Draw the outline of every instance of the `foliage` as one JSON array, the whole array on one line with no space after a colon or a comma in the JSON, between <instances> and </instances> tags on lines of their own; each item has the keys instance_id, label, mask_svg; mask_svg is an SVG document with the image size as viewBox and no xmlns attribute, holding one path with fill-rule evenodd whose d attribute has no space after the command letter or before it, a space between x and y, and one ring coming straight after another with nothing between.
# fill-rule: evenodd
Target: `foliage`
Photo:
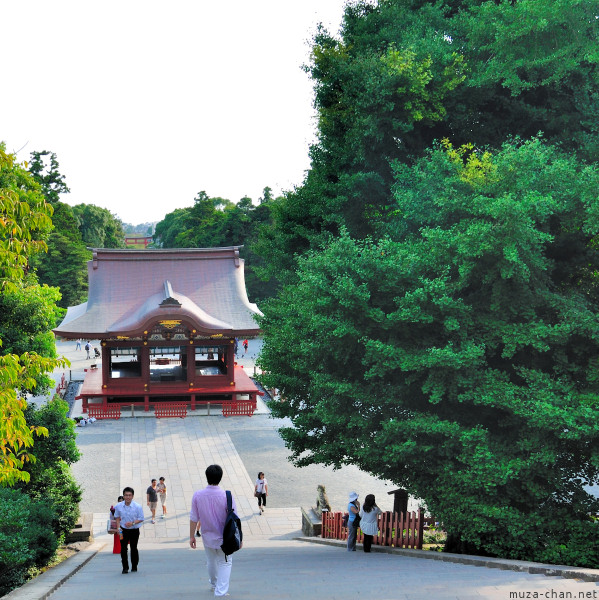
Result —
<instances>
[{"instance_id":1,"label":"foliage","mask_svg":"<svg viewBox=\"0 0 599 600\"><path fill-rule=\"evenodd\" d=\"M65 194L70 192L65 180L65 176L59 172L59 164L55 153L46 150L42 151L35 151L31 153L31 159L29 167L29 172L40 185L42 193L47 201L54 206L59 203L60 198L60 194Z\"/></svg>"},{"instance_id":2,"label":"foliage","mask_svg":"<svg viewBox=\"0 0 599 600\"><path fill-rule=\"evenodd\" d=\"M80 515L79 504L82 498L82 490L75 480L67 463L62 460L57 460L53 466L38 474L35 482L31 481L24 489L30 497L41 502L52 510L53 516L51 523L52 529L61 544L64 540L65 536L74 528Z\"/></svg>"},{"instance_id":3,"label":"foliage","mask_svg":"<svg viewBox=\"0 0 599 600\"><path fill-rule=\"evenodd\" d=\"M83 242L87 245L94 248L125 248L123 224L119 219L108 210L91 204L79 204L72 207Z\"/></svg>"},{"instance_id":4,"label":"foliage","mask_svg":"<svg viewBox=\"0 0 599 600\"><path fill-rule=\"evenodd\" d=\"M14 155L6 154L4 145L0 144L0 287L3 292L3 302L29 285L34 285L31 279L25 281L31 256L45 248L44 238L50 230L52 210L40 193L39 186L21 165L16 164ZM22 467L34 459L30 452L35 435L48 435L44 427L28 426L22 413L27 404L15 390L33 389L42 381L45 374L66 363L62 360L38 355L34 352L26 351L19 355L9 354L3 349L4 355L0 356L0 485L13 485L18 481L28 481L29 475ZM37 293L29 289L29 296L32 301ZM12 331L13 339L19 339L19 331ZM47 299L51 291L38 292ZM43 321L44 315L38 315Z\"/></svg>"},{"instance_id":5,"label":"foliage","mask_svg":"<svg viewBox=\"0 0 599 600\"><path fill-rule=\"evenodd\" d=\"M254 250L254 244L257 240L259 229L269 230L271 208L276 202L269 187L265 187L258 205L254 205L251 198L245 196L237 204L219 197L211 198L203 191L199 192L194 200L194 205L188 208L176 209L156 225L154 238L159 246L166 248L194 247L198 248L243 245L239 255L245 260L246 284L249 297L254 302L273 295L277 284L276 279L265 274L265 262Z\"/></svg>"},{"instance_id":6,"label":"foliage","mask_svg":"<svg viewBox=\"0 0 599 600\"><path fill-rule=\"evenodd\" d=\"M0 501L3 513L0 522L0 594L7 594L10 590L23 584L27 577L27 572L30 567L43 565L53 556L58 546L58 541L50 525L54 515L53 511L42 503L33 501L25 494L20 491L0 488Z\"/></svg>"},{"instance_id":7,"label":"foliage","mask_svg":"<svg viewBox=\"0 0 599 600\"><path fill-rule=\"evenodd\" d=\"M153 235L154 229L156 222L146 222L135 225L128 223L123 223L123 229L126 234L135 234L133 233L148 235Z\"/></svg>"},{"instance_id":8,"label":"foliage","mask_svg":"<svg viewBox=\"0 0 599 600\"><path fill-rule=\"evenodd\" d=\"M52 467L60 461L64 461L68 465L78 461L81 456L76 444L76 431L74 421L68 417L69 408L67 403L57 395L52 400L43 405L38 407L30 402L25 411L25 417L28 423L32 425L45 427L49 433L48 437L39 440L36 444L35 450L36 460L35 464L28 466L28 470L33 473L40 472ZM41 479L42 475L34 474L35 479ZM33 479L28 485L34 485Z\"/></svg>"},{"instance_id":9,"label":"foliage","mask_svg":"<svg viewBox=\"0 0 599 600\"><path fill-rule=\"evenodd\" d=\"M60 201L60 194L70 193L64 177L59 171L59 164L55 154L48 151L31 152L31 160L29 171L35 180L40 184L43 195L53 208L52 222L54 227L47 240L47 252L34 257L32 263L36 270L40 283L59 287L62 297L56 301L64 308L81 303L85 300L87 290L87 261L91 259L91 254L86 248L81 236L76 219L70 206Z\"/></svg>"},{"instance_id":10,"label":"foliage","mask_svg":"<svg viewBox=\"0 0 599 600\"><path fill-rule=\"evenodd\" d=\"M542 131L546 139L591 162L599 158L599 81L596 4L577 0L482 0L452 1L361 0L347 4L339 38L320 27L314 38L311 59L306 68L314 82L318 122L317 141L310 150L311 167L302 186L284 195L273 212L273 228L265 229L257 247L268 263L269 272L287 282L295 282L295 257L327 245L344 227L353 238L379 237L378 223L391 218L390 190L393 183L392 160L409 164L423 156L436 140L448 137L458 147L468 143L497 148L511 135L528 139Z\"/></svg>"},{"instance_id":11,"label":"foliage","mask_svg":"<svg viewBox=\"0 0 599 600\"><path fill-rule=\"evenodd\" d=\"M63 308L80 304L86 300L88 288L87 262L91 260L92 254L85 246L77 230L79 240L75 241L63 233L57 224L57 229L48 237L48 252L41 256L39 260L35 260L36 272L41 283L55 286L60 289L60 297L57 301L57 305Z\"/></svg>"},{"instance_id":12,"label":"foliage","mask_svg":"<svg viewBox=\"0 0 599 600\"><path fill-rule=\"evenodd\" d=\"M293 425L281 430L296 463L352 464L393 482L425 500L428 508L460 540L485 553L513 558L545 561L567 556L570 564L598 567L597 555L576 545L598 531L585 514L597 508L582 484L599 480L599 436L598 397L599 331L596 274L599 226L596 192L599 186L599 171L536 139L506 143L500 151L486 154L467 147L454 149L448 141L411 166L396 161L392 217L377 224L381 239L357 241L344 232L324 249L300 259L296 285L289 285L263 308L265 343L261 358L266 387L278 387L285 401L271 404L274 416L291 418Z\"/></svg>"},{"instance_id":13,"label":"foliage","mask_svg":"<svg viewBox=\"0 0 599 600\"><path fill-rule=\"evenodd\" d=\"M9 282L21 280L29 269L29 256L46 249L45 239L52 227L51 216L53 211L39 191L39 187L22 166L15 163L15 156L6 153L4 144L0 144L0 283L3 290Z\"/></svg>"},{"instance_id":14,"label":"foliage","mask_svg":"<svg viewBox=\"0 0 599 600\"><path fill-rule=\"evenodd\" d=\"M27 483L21 483L16 486L27 493L30 497L43 503L53 510L52 527L60 542L75 525L79 516L79 504L82 494L81 489L73 478L69 465L79 460L80 454L76 444L75 422L68 417L69 405L56 395L53 400L39 407L30 402L25 411L27 424L46 428L48 432L48 436L37 441L34 450L36 461L25 466L31 477Z\"/></svg>"},{"instance_id":15,"label":"foliage","mask_svg":"<svg viewBox=\"0 0 599 600\"><path fill-rule=\"evenodd\" d=\"M0 338L3 340L3 352L20 355L28 350L52 359L56 357L56 349L53 335L51 329L55 327L63 311L57 308L56 303L60 296L58 289L38 284L29 277L4 291L0 298Z\"/></svg>"},{"instance_id":16,"label":"foliage","mask_svg":"<svg viewBox=\"0 0 599 600\"><path fill-rule=\"evenodd\" d=\"M18 355L28 352L36 353L42 357L54 359L57 357L54 337L51 330L56 324L61 312L55 304L60 297L59 289L38 285L34 277L28 276L24 281L13 284L0 295L0 338L3 344L2 349L4 353ZM48 377L40 373L34 382L33 387L20 386L21 392L41 394L46 392L54 382Z\"/></svg>"}]
</instances>

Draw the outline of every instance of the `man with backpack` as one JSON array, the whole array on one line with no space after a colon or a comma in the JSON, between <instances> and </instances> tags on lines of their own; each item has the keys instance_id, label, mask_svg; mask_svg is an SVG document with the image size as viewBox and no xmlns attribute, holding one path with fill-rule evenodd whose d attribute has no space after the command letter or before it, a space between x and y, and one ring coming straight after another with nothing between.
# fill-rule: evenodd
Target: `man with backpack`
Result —
<instances>
[{"instance_id":1,"label":"man with backpack","mask_svg":"<svg viewBox=\"0 0 599 600\"><path fill-rule=\"evenodd\" d=\"M230 493L219 487L223 474L222 468L218 465L209 465L205 472L208 485L203 489L195 492L192 499L190 517L190 547L196 549L196 539L195 534L198 521L201 522L201 533L207 559L209 582L215 596L227 596L232 565L231 553L241 548L242 542L241 525L235 511L236 507ZM230 508L227 506L230 499Z\"/></svg>"}]
</instances>

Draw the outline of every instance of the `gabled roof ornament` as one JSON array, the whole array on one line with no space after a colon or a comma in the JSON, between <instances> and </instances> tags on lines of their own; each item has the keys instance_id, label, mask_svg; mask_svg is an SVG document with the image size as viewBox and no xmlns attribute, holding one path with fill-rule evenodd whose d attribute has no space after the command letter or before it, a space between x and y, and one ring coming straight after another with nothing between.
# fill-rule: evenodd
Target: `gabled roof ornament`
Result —
<instances>
[{"instance_id":1,"label":"gabled roof ornament","mask_svg":"<svg viewBox=\"0 0 599 600\"><path fill-rule=\"evenodd\" d=\"M173 297L173 291L172 286L169 280L164 280L164 299L159 306L164 307L166 306L171 307L181 307L181 303Z\"/></svg>"}]
</instances>

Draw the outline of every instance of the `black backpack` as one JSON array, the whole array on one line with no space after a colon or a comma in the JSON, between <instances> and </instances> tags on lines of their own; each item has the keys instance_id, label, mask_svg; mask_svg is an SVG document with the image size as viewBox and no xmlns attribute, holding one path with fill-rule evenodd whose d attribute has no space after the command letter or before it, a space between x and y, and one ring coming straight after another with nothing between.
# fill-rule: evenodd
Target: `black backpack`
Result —
<instances>
[{"instance_id":1,"label":"black backpack","mask_svg":"<svg viewBox=\"0 0 599 600\"><path fill-rule=\"evenodd\" d=\"M227 490L226 492L227 502L227 515L223 531L223 541L221 548L226 557L241 549L243 537L240 520L232 508L232 499L231 492Z\"/></svg>"}]
</instances>

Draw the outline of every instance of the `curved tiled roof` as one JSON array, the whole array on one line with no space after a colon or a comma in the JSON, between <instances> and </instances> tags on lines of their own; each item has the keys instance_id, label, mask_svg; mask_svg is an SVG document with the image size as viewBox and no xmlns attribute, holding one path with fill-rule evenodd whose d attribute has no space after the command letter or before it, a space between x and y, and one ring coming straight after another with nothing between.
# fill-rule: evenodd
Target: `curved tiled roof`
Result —
<instances>
[{"instance_id":1,"label":"curved tiled roof","mask_svg":"<svg viewBox=\"0 0 599 600\"><path fill-rule=\"evenodd\" d=\"M179 319L191 324L199 333L210 334L252 335L260 332L254 316L261 313L255 304L249 302L245 288L244 261L239 258L239 247L201 249L133 250L93 249L93 259L88 263L89 295L87 303L69 308L63 322L54 330L56 334L66 337L85 337L100 339L120 335L134 335L158 320Z\"/></svg>"}]
</instances>

